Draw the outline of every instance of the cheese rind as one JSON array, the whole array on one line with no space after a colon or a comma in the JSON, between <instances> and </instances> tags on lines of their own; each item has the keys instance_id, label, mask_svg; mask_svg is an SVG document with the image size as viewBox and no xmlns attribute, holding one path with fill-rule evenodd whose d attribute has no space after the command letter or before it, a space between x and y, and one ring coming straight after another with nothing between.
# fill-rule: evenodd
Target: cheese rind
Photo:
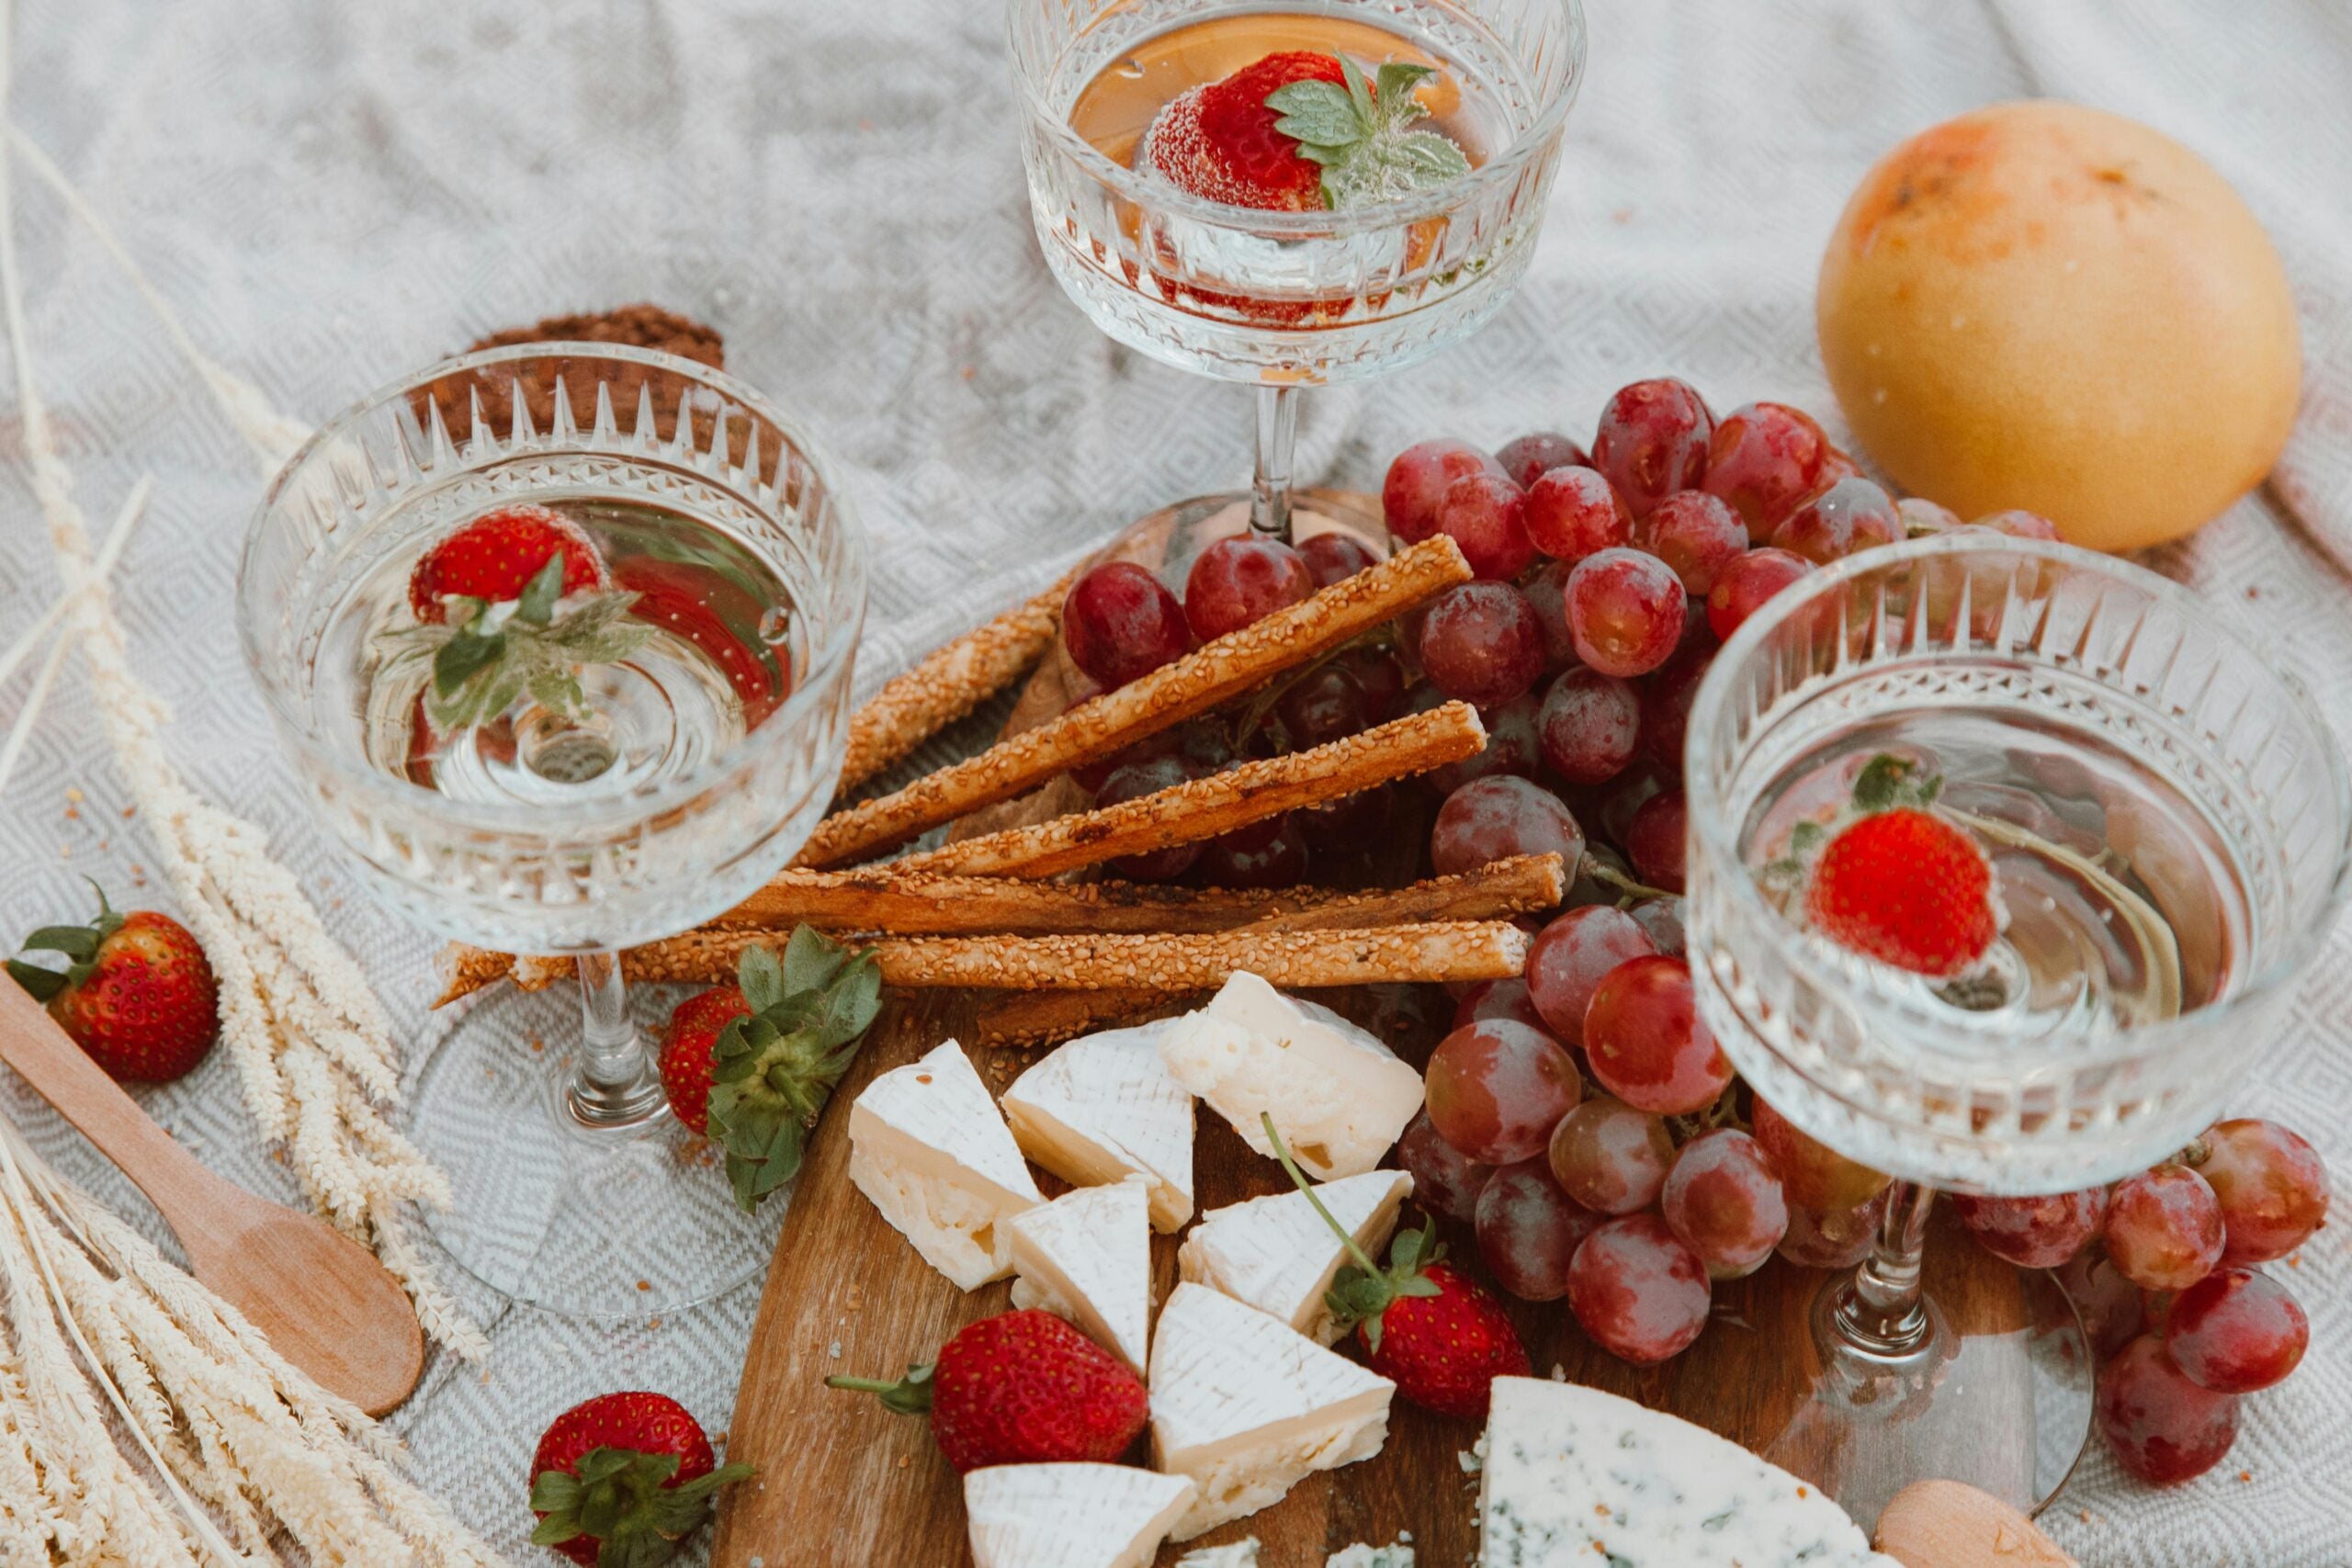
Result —
<instances>
[{"instance_id":1,"label":"cheese rind","mask_svg":"<svg viewBox=\"0 0 2352 1568\"><path fill-rule=\"evenodd\" d=\"M1091 1034L1070 1041L1023 1072L1002 1096L1004 1111L1021 1150L1038 1166L1079 1186L1115 1183L1130 1173L1150 1180L1153 1226L1167 1235L1180 1229L1193 1214L1193 1110L1192 1094L1170 1077L1157 1049L1165 1021Z\"/></svg>"},{"instance_id":2,"label":"cheese rind","mask_svg":"<svg viewBox=\"0 0 2352 1568\"><path fill-rule=\"evenodd\" d=\"M1010 1219L1012 1259L1016 1274L1011 1299L1015 1309L1042 1307L1072 1322L1141 1374L1147 1366L1151 1269L1148 1179L1131 1175L1125 1181L1109 1186L1079 1189Z\"/></svg>"},{"instance_id":3,"label":"cheese rind","mask_svg":"<svg viewBox=\"0 0 2352 1568\"><path fill-rule=\"evenodd\" d=\"M1373 1169L1422 1104L1422 1076L1374 1036L1322 1006L1281 993L1257 975L1235 973L1206 1007L1169 1025L1159 1040L1159 1053L1171 1077L1221 1114L1254 1150L1273 1155L1260 1117L1268 1113L1296 1162L1319 1182Z\"/></svg>"},{"instance_id":4,"label":"cheese rind","mask_svg":"<svg viewBox=\"0 0 2352 1568\"><path fill-rule=\"evenodd\" d=\"M1011 1273L1011 1237L1004 1222L1045 1201L989 1091L956 1042L949 1039L920 1060L877 1076L851 1107L849 1178L932 1266L967 1292Z\"/></svg>"},{"instance_id":5,"label":"cheese rind","mask_svg":"<svg viewBox=\"0 0 2352 1568\"><path fill-rule=\"evenodd\" d=\"M1873 1551L1860 1527L1817 1489L1704 1428L1587 1386L1507 1376L1494 1380L1482 1479L1480 1561L1484 1568L1540 1568L1599 1562L1653 1568L1900 1568Z\"/></svg>"},{"instance_id":6,"label":"cheese rind","mask_svg":"<svg viewBox=\"0 0 2352 1568\"><path fill-rule=\"evenodd\" d=\"M963 1479L968 1533L976 1568L1147 1568L1171 1526L1192 1501L1197 1488L1189 1479L1115 1464L1068 1462L992 1466L967 1472Z\"/></svg>"},{"instance_id":7,"label":"cheese rind","mask_svg":"<svg viewBox=\"0 0 2352 1568\"><path fill-rule=\"evenodd\" d=\"M1343 1333L1323 1299L1350 1254L1304 1194L1294 1190L1208 1212L1187 1236L1179 1251L1179 1271L1183 1280L1206 1285L1284 1321L1295 1329L1329 1346ZM1377 1170L1317 1186L1315 1195L1376 1262L1396 1224L1399 1208L1412 1190L1412 1177L1404 1171Z\"/></svg>"},{"instance_id":8,"label":"cheese rind","mask_svg":"<svg viewBox=\"0 0 2352 1568\"><path fill-rule=\"evenodd\" d=\"M1155 1332L1149 1372L1153 1464L1162 1471L1191 1475L1201 1492L1171 1533L1180 1541L1273 1504L1306 1474L1370 1459L1383 1447L1394 1383L1321 1347L1278 1320L1200 1284L1182 1283L1170 1295Z\"/></svg>"}]
</instances>

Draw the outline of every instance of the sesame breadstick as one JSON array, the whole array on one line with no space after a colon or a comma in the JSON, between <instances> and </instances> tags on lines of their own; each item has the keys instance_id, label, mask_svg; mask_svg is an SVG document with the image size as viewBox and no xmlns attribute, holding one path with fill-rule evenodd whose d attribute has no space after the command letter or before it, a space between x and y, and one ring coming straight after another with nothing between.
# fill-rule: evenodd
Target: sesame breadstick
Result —
<instances>
[{"instance_id":1,"label":"sesame breadstick","mask_svg":"<svg viewBox=\"0 0 2352 1568\"><path fill-rule=\"evenodd\" d=\"M1084 1033L1136 1023L1156 1016L1191 1010L1205 999L1207 993L1171 993L1136 988L1114 988L1087 991L1003 991L988 994L978 1010L970 1042L982 1047L1030 1047L1057 1044Z\"/></svg>"}]
</instances>

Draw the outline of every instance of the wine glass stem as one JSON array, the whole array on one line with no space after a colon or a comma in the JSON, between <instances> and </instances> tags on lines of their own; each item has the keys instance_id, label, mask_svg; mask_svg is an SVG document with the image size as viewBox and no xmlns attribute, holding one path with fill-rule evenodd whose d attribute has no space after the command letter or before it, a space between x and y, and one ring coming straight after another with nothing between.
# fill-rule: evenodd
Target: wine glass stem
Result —
<instances>
[{"instance_id":1,"label":"wine glass stem","mask_svg":"<svg viewBox=\"0 0 2352 1568\"><path fill-rule=\"evenodd\" d=\"M1927 1222L1936 1195L1932 1187L1900 1181L1890 1195L1885 1215L1871 1256L1856 1269L1839 1299L1835 1317L1838 1331L1852 1346L1877 1355L1904 1354L1919 1348L1930 1332L1929 1319L1922 1300L1922 1273Z\"/></svg>"},{"instance_id":2,"label":"wine glass stem","mask_svg":"<svg viewBox=\"0 0 2352 1568\"><path fill-rule=\"evenodd\" d=\"M585 1127L600 1129L638 1126L661 1115L665 1108L663 1091L628 1010L627 989L616 950L607 949L579 955L576 964L582 1002L582 1032L577 1068L565 1093L566 1106L573 1120Z\"/></svg>"},{"instance_id":3,"label":"wine glass stem","mask_svg":"<svg viewBox=\"0 0 2352 1568\"><path fill-rule=\"evenodd\" d=\"M1292 464L1296 424L1297 388L1292 384L1261 385L1258 391L1254 475L1250 524L1254 536L1289 542Z\"/></svg>"}]
</instances>

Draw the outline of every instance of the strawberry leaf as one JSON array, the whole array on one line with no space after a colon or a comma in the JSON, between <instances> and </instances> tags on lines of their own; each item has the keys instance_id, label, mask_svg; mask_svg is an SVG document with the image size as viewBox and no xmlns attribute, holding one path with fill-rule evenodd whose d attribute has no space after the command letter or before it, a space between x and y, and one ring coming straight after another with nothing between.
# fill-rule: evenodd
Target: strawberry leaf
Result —
<instances>
[{"instance_id":1,"label":"strawberry leaf","mask_svg":"<svg viewBox=\"0 0 2352 1568\"><path fill-rule=\"evenodd\" d=\"M1338 57L1347 94L1360 120L1366 126L1374 125L1378 118L1372 86L1351 57L1341 52Z\"/></svg>"},{"instance_id":2,"label":"strawberry leaf","mask_svg":"<svg viewBox=\"0 0 2352 1568\"><path fill-rule=\"evenodd\" d=\"M785 971L773 951L764 945L754 943L746 946L738 962L738 987L755 1013L764 1013L783 1000L787 992Z\"/></svg>"},{"instance_id":3,"label":"strawberry leaf","mask_svg":"<svg viewBox=\"0 0 2352 1568\"><path fill-rule=\"evenodd\" d=\"M99 940L99 933L88 926L52 926L37 929L24 939L22 945L27 951L53 951L78 962L95 957Z\"/></svg>"},{"instance_id":4,"label":"strawberry leaf","mask_svg":"<svg viewBox=\"0 0 2352 1568\"><path fill-rule=\"evenodd\" d=\"M1409 128L1428 112L1414 95L1416 85L1434 72L1430 67L1396 62L1380 66L1376 87L1350 56L1339 54L1343 84L1315 80L1291 83L1269 95L1264 103L1279 116L1274 130L1297 142L1296 154L1323 167L1321 190L1326 206L1336 209L1372 204L1434 186L1470 171L1468 158L1453 140L1433 130Z\"/></svg>"},{"instance_id":5,"label":"strawberry leaf","mask_svg":"<svg viewBox=\"0 0 2352 1568\"><path fill-rule=\"evenodd\" d=\"M514 615L516 620L531 626L547 626L552 622L555 606L562 595L565 553L559 547L525 587Z\"/></svg>"},{"instance_id":6,"label":"strawberry leaf","mask_svg":"<svg viewBox=\"0 0 2352 1568\"><path fill-rule=\"evenodd\" d=\"M6 961L6 971L18 985L38 1001L47 1003L66 987L68 982L66 975L11 958Z\"/></svg>"},{"instance_id":7,"label":"strawberry leaf","mask_svg":"<svg viewBox=\"0 0 2352 1568\"><path fill-rule=\"evenodd\" d=\"M1866 815L1904 807L1923 808L1932 805L1941 793L1942 775L1922 773L1916 761L1888 753L1880 753L1871 757L1857 778L1851 798L1855 811Z\"/></svg>"}]
</instances>

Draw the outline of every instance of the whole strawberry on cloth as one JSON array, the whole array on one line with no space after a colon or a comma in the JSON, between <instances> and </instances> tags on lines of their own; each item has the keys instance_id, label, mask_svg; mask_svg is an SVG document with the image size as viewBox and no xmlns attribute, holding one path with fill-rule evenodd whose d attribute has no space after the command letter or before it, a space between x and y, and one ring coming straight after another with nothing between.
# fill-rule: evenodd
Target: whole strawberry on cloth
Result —
<instances>
[{"instance_id":1,"label":"whole strawberry on cloth","mask_svg":"<svg viewBox=\"0 0 2352 1568\"><path fill-rule=\"evenodd\" d=\"M910 1365L906 1377L895 1382L851 1376L828 1377L829 1387L876 1393L888 1409L902 1414L928 1414L934 1439L950 1464L960 1472L997 1464L1117 1461L1143 1432L1148 1415L1148 1389L1124 1363L1066 1321L1040 1308L1007 1313L967 1325L944 1343L933 1363Z\"/></svg>"},{"instance_id":2,"label":"whole strawberry on cloth","mask_svg":"<svg viewBox=\"0 0 2352 1568\"><path fill-rule=\"evenodd\" d=\"M539 1520L531 1540L587 1568L656 1568L674 1556L678 1543L709 1518L712 1497L720 1487L752 1474L752 1466L737 1463L716 1469L712 1445L697 1422L677 1402L657 1393L629 1392L598 1395L560 1415L541 1438L533 1458L530 1505Z\"/></svg>"},{"instance_id":3,"label":"whole strawberry on cloth","mask_svg":"<svg viewBox=\"0 0 2352 1568\"><path fill-rule=\"evenodd\" d=\"M6 970L109 1076L120 1081L170 1081L189 1073L206 1057L219 1035L219 996L216 977L199 942L184 926L167 915L147 909L118 914L94 882L100 912L89 925L43 927L24 939L26 951L62 953L70 962L62 972L17 959L7 960Z\"/></svg>"}]
</instances>

